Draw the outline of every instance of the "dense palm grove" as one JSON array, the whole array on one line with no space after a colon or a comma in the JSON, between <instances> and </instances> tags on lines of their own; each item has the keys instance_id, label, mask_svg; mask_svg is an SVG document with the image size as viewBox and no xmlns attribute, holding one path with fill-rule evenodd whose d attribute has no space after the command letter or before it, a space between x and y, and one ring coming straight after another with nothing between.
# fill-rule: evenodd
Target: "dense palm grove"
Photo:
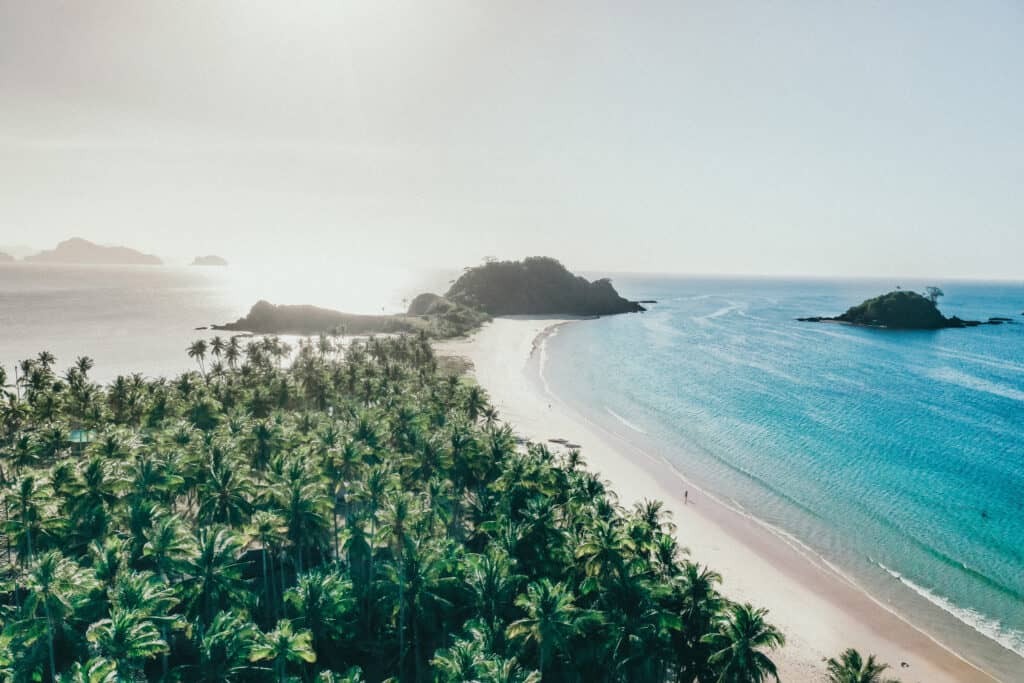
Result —
<instances>
[{"instance_id":1,"label":"dense palm grove","mask_svg":"<svg viewBox=\"0 0 1024 683\"><path fill-rule=\"evenodd\" d=\"M199 341L188 350L199 369L172 380L120 377L104 388L89 380L92 361L82 357L60 376L49 353L20 364L15 382L0 370L0 479L3 508L0 679L15 681L233 680L406 681L759 681L775 674L768 654L784 640L759 609L730 603L718 593L719 575L688 560L674 538L672 524L656 501L623 511L602 481L584 468L577 452L557 457L540 445L520 445L477 387L441 370L425 336L356 341L344 350L329 338L301 343L294 354L277 338ZM836 677L853 667L836 661Z\"/></svg>"}]
</instances>

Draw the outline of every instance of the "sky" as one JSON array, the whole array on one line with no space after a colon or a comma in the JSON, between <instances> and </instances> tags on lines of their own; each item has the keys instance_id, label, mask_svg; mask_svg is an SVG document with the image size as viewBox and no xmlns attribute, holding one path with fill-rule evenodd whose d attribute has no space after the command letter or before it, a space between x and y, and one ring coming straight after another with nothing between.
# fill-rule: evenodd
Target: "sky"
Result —
<instances>
[{"instance_id":1,"label":"sky","mask_svg":"<svg viewBox=\"0 0 1024 683\"><path fill-rule=\"evenodd\" d=\"M655 2L305 1L0 0L0 244L49 247L70 235L138 248L173 261L213 252L247 264L308 263L315 267L373 262L445 267L476 263L486 257L556 256L571 268L588 271L1024 278L1024 5L1018 2Z\"/></svg>"}]
</instances>

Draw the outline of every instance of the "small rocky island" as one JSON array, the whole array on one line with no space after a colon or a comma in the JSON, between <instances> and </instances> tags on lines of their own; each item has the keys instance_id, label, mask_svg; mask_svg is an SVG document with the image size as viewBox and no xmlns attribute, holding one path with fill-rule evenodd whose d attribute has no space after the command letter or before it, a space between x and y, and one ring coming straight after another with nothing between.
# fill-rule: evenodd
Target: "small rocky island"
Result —
<instances>
[{"instance_id":1,"label":"small rocky island","mask_svg":"<svg viewBox=\"0 0 1024 683\"><path fill-rule=\"evenodd\" d=\"M228 264L227 260L222 257L215 255L207 255L205 256L196 256L190 265L195 266L227 266Z\"/></svg>"},{"instance_id":2,"label":"small rocky island","mask_svg":"<svg viewBox=\"0 0 1024 683\"><path fill-rule=\"evenodd\" d=\"M935 330L940 329L973 327L985 324L1001 324L1009 320L1005 318L991 318L986 322L970 320L963 320L955 316L946 318L938 309L936 300L944 294L939 288L929 287L925 295L907 290L895 290L883 295L868 299L861 303L848 309L845 313L834 317L816 316L796 319L803 322L833 322L867 327L910 330Z\"/></svg>"},{"instance_id":3,"label":"small rocky island","mask_svg":"<svg viewBox=\"0 0 1024 683\"><path fill-rule=\"evenodd\" d=\"M94 265L162 265L162 261L158 257L122 246L102 246L81 238L72 238L61 242L52 250L46 250L34 255L26 256L25 262Z\"/></svg>"},{"instance_id":4,"label":"small rocky island","mask_svg":"<svg viewBox=\"0 0 1024 683\"><path fill-rule=\"evenodd\" d=\"M480 266L467 269L452 285L446 295L447 299L465 306L479 309L492 316L509 315L539 315L552 314L585 316L640 312L646 310L643 306L620 296L607 278L589 281L568 271L558 260L548 257L531 257L520 261L490 261Z\"/></svg>"},{"instance_id":5,"label":"small rocky island","mask_svg":"<svg viewBox=\"0 0 1024 683\"><path fill-rule=\"evenodd\" d=\"M519 261L490 261L480 266L467 268L443 296L424 292L413 299L406 313L394 315L356 315L310 306L275 305L265 301L258 302L244 318L224 325L213 325L214 329L270 334L361 334L421 332L437 337L448 337L466 334L496 315L565 315L594 316L645 311L644 307L620 296L607 278L592 282L571 273L556 259L544 257L534 257Z\"/></svg>"}]
</instances>

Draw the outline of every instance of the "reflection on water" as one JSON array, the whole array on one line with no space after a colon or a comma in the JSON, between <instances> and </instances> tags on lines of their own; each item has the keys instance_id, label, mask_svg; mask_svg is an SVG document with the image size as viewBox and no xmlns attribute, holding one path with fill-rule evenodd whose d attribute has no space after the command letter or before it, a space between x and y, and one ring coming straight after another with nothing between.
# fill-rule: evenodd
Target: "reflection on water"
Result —
<instances>
[{"instance_id":1,"label":"reflection on water","mask_svg":"<svg viewBox=\"0 0 1024 683\"><path fill-rule=\"evenodd\" d=\"M192 367L183 349L198 336L213 334L196 328L232 321L242 316L260 297L275 303L312 304L357 313L393 313L403 311L406 301L423 290L444 291L453 274L439 271L412 271L387 267L302 268L296 267L125 267L14 264L0 267L0 363L10 371L16 362L46 348L57 356L60 369L70 364L77 355L91 355L97 363L92 375L101 382L124 372L140 371L150 375L170 375Z\"/></svg>"}]
</instances>

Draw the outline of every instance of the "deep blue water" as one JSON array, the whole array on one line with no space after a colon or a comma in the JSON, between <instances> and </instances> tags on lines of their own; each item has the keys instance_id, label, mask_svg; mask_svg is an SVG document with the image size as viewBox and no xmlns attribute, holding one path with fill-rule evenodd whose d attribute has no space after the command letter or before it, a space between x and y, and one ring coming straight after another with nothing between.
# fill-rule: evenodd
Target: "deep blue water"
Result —
<instances>
[{"instance_id":1,"label":"deep blue water","mask_svg":"<svg viewBox=\"0 0 1024 683\"><path fill-rule=\"evenodd\" d=\"M939 303L945 314L964 318L1013 317L1019 324L926 332L887 331L794 321L797 316L831 314L895 287L896 282L619 277L615 284L627 297L659 300L646 314L610 317L564 328L548 343L547 385L574 406L665 455L686 477L795 537L938 638L1012 681L1024 676L1024 572L1024 285L1015 283L939 282L947 294ZM897 284L920 291L926 283L906 281Z\"/></svg>"}]
</instances>

